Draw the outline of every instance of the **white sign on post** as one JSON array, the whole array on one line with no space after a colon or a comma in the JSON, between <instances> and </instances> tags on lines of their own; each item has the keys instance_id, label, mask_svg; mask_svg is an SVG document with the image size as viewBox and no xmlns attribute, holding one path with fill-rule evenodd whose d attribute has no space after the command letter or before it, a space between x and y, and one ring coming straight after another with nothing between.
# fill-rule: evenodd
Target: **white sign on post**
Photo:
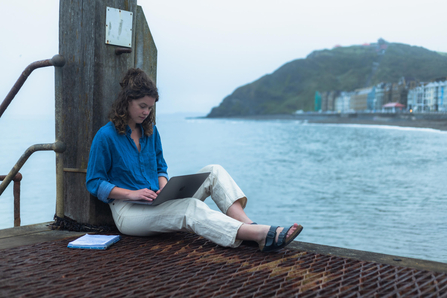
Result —
<instances>
[{"instance_id":1,"label":"white sign on post","mask_svg":"<svg viewBox=\"0 0 447 298\"><path fill-rule=\"evenodd\" d=\"M133 16L132 12L127 11L110 7L106 7L106 21L105 28L106 30L105 43L111 45L126 47L131 47L132 43L132 20Z\"/></svg>"}]
</instances>

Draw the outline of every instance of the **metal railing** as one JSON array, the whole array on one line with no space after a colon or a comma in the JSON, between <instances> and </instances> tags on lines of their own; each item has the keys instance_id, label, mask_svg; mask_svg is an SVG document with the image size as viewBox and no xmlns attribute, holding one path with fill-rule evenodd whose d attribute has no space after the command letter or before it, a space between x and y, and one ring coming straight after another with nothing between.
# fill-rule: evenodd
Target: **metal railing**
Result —
<instances>
[{"instance_id":1,"label":"metal railing","mask_svg":"<svg viewBox=\"0 0 447 298\"><path fill-rule=\"evenodd\" d=\"M21 222L20 213L20 182L22 179L22 174L18 172L12 179L14 182L13 192L14 202L14 225L15 227L20 226ZM5 175L0 175L0 181L4 181L6 177Z\"/></svg>"},{"instance_id":2,"label":"metal railing","mask_svg":"<svg viewBox=\"0 0 447 298\"><path fill-rule=\"evenodd\" d=\"M20 182L22 179L22 175L18 172L30 156L37 151L52 150L59 154L65 152L66 146L62 141L56 141L55 143L43 144L37 144L30 146L20 158L11 170L7 176L0 176L0 181L3 181L0 185L0 197L11 181L14 181L14 226L20 226L21 221L20 216ZM34 62L27 66L3 101L0 106L0 118L21 88L32 71L38 68L46 67L50 66L61 67L65 66L65 60L63 56L59 55L56 55L49 59ZM57 184L56 215L62 218L64 217L63 210L63 172L61 169L61 165L56 165Z\"/></svg>"}]
</instances>

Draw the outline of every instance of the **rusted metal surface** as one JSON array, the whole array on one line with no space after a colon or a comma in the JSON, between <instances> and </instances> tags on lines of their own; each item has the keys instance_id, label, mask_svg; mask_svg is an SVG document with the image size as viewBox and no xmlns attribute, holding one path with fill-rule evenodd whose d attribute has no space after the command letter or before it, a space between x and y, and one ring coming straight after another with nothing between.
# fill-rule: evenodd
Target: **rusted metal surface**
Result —
<instances>
[{"instance_id":1,"label":"rusted metal surface","mask_svg":"<svg viewBox=\"0 0 447 298\"><path fill-rule=\"evenodd\" d=\"M18 172L13 176L12 180L14 183L13 188L14 208L14 226L16 227L20 226L21 222L20 213L20 187L22 178L22 174ZM3 181L8 176L4 175L0 175L0 181Z\"/></svg>"},{"instance_id":2,"label":"rusted metal surface","mask_svg":"<svg viewBox=\"0 0 447 298\"><path fill-rule=\"evenodd\" d=\"M20 158L8 174L0 185L0 196L19 171L27 160L34 152L39 151L52 150L58 153L63 153L66 149L66 145L62 142L58 141L54 143L38 144L30 146Z\"/></svg>"},{"instance_id":3,"label":"rusted metal surface","mask_svg":"<svg viewBox=\"0 0 447 298\"><path fill-rule=\"evenodd\" d=\"M447 297L447 273L438 273L306 252L292 249L284 249L278 252L267 254L259 252L255 247L243 246L236 249L222 248L194 235L177 233L144 238L123 236L121 240L105 251L66 249L66 246L71 239L20 247L15 249L0 250L0 297L39 297L46 296L69 297L226 297Z\"/></svg>"},{"instance_id":4,"label":"rusted metal surface","mask_svg":"<svg viewBox=\"0 0 447 298\"><path fill-rule=\"evenodd\" d=\"M34 62L28 65L17 80L16 82L7 95L0 106L0 118L4 112L21 88L30 74L36 69L38 68L51 66L60 67L64 66L65 60L63 56L59 55L55 55L50 59L42 60Z\"/></svg>"}]
</instances>

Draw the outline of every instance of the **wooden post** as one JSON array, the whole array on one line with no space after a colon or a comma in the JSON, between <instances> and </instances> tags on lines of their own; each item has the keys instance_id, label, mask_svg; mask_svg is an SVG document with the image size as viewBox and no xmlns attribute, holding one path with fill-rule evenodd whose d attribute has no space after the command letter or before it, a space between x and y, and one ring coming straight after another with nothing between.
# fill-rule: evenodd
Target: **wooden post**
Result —
<instances>
[{"instance_id":1,"label":"wooden post","mask_svg":"<svg viewBox=\"0 0 447 298\"><path fill-rule=\"evenodd\" d=\"M58 154L56 163L63 165L63 174L58 176L58 180L63 179L64 215L69 217L81 223L86 223L94 225L112 225L113 221L109 206L89 194L85 187L86 171L91 143L98 129L108 122L108 115L110 108L120 89L119 82L126 71L132 67L140 67L155 79L156 69L156 49L142 10L137 4L137 0L97 0L93 1L73 0L69 1L60 0L59 29L59 53L65 57L66 65L61 68L56 68L55 80L56 96L56 139L65 142L67 149L63 154ZM119 55L115 52L117 46L106 44L106 11L107 7L119 9L131 12L133 16L132 35L132 51L127 51Z\"/></svg>"},{"instance_id":2,"label":"wooden post","mask_svg":"<svg viewBox=\"0 0 447 298\"><path fill-rule=\"evenodd\" d=\"M135 42L135 67L142 69L154 82L156 82L157 66L157 51L155 43L149 28L142 8L138 5L137 10ZM155 114L156 116L156 104L152 115L154 123L156 123Z\"/></svg>"}]
</instances>

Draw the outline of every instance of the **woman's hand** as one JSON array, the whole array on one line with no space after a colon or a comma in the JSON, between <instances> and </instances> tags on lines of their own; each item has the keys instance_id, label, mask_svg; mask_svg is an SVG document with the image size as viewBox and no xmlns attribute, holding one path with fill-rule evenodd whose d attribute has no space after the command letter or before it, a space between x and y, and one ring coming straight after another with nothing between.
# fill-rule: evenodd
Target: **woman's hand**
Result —
<instances>
[{"instance_id":1,"label":"woman's hand","mask_svg":"<svg viewBox=\"0 0 447 298\"><path fill-rule=\"evenodd\" d=\"M158 195L153 191L147 188L138 190L130 190L117 187L114 187L110 193L108 198L127 200L145 200L150 202L154 200Z\"/></svg>"},{"instance_id":2,"label":"woman's hand","mask_svg":"<svg viewBox=\"0 0 447 298\"><path fill-rule=\"evenodd\" d=\"M145 188L146 189L135 190L137 191L131 191L128 195L128 200L141 200L152 201L159 195L153 191L149 189Z\"/></svg>"}]
</instances>

